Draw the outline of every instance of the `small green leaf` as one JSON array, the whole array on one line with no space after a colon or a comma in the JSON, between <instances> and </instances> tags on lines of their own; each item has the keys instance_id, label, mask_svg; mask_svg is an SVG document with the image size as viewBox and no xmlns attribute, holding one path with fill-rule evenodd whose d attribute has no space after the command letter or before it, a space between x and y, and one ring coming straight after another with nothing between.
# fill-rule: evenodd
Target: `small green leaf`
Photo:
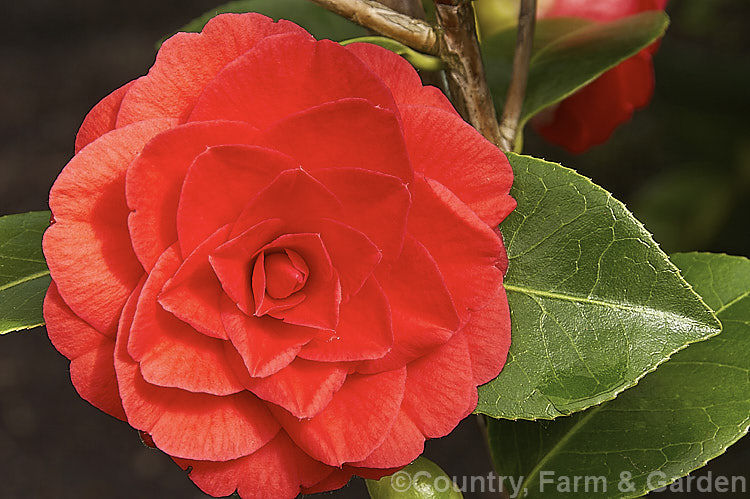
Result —
<instances>
[{"instance_id":1,"label":"small green leaf","mask_svg":"<svg viewBox=\"0 0 750 499\"><path fill-rule=\"evenodd\" d=\"M682 270L684 277L715 311L725 327L720 335L685 349L616 399L582 413L548 422L508 421L489 421L489 432L494 461L499 474L525 478L523 485L529 492L528 498L556 498L564 495L557 487L560 477L581 475L604 478L607 489L590 490L579 489L575 497L629 498L642 496L650 490L666 485L700 467L719 455L748 432L750 421L750 259L725 255L692 253L674 255L673 260ZM543 480L551 480L541 491Z\"/></svg>"},{"instance_id":2,"label":"small green leaf","mask_svg":"<svg viewBox=\"0 0 750 499\"><path fill-rule=\"evenodd\" d=\"M377 480L366 480L367 489L372 499L462 499L463 495L451 478L437 465L424 457L420 457L401 470Z\"/></svg>"},{"instance_id":3,"label":"small green leaf","mask_svg":"<svg viewBox=\"0 0 750 499\"><path fill-rule=\"evenodd\" d=\"M41 240L50 220L50 212L42 211L0 217L0 334L36 327L44 324L42 313L42 305L45 294L50 282L49 274L42 251Z\"/></svg>"},{"instance_id":4,"label":"small green leaf","mask_svg":"<svg viewBox=\"0 0 750 499\"><path fill-rule=\"evenodd\" d=\"M534 115L564 99L605 72L649 45L663 35L668 25L668 17L662 11L650 11L605 23L596 23L580 19L546 19L538 22L535 36L534 51L531 58L525 99L520 124L524 125ZM483 40L482 46L488 78L498 112L502 112L510 79L516 32L515 26Z\"/></svg>"},{"instance_id":5,"label":"small green leaf","mask_svg":"<svg viewBox=\"0 0 750 499\"><path fill-rule=\"evenodd\" d=\"M428 71L436 71L444 69L445 65L441 59L431 55L418 52L407 46L399 42L386 37L376 36L367 36L346 40L341 42L342 45L346 45L359 42L370 43L383 47L403 57L412 64L415 68Z\"/></svg>"},{"instance_id":6,"label":"small green leaf","mask_svg":"<svg viewBox=\"0 0 750 499\"><path fill-rule=\"evenodd\" d=\"M639 222L610 194L584 177L562 166L529 157L509 154L515 177L512 193L519 206L501 225L510 263L505 283L511 311L512 341L507 363L498 378L480 387L477 412L505 419L548 419L582 410L615 397L690 343L718 334L720 325L708 307L681 277L678 271Z\"/></svg>"},{"instance_id":7,"label":"small green leaf","mask_svg":"<svg viewBox=\"0 0 750 499\"><path fill-rule=\"evenodd\" d=\"M339 41L345 39L367 35L367 30L331 12L308 0L236 0L210 10L176 31L185 32L199 32L209 20L220 14L227 13L235 13L258 12L276 20L284 19L294 22L308 30L312 35L319 39L325 38Z\"/></svg>"}]
</instances>

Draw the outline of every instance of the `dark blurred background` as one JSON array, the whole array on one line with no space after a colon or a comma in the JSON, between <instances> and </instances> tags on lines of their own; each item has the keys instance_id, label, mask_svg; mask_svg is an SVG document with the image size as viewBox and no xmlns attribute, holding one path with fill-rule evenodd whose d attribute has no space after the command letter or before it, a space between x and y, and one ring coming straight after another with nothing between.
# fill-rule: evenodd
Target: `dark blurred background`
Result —
<instances>
[{"instance_id":1,"label":"dark blurred background","mask_svg":"<svg viewBox=\"0 0 750 499\"><path fill-rule=\"evenodd\" d=\"M654 102L617 131L610 142L576 158L543 143L529 131L525 152L565 164L588 176L626 202L668 252L699 250L750 256L750 233L747 218L750 208L750 60L749 2L745 0L672 0L669 7L673 24L655 59L657 84ZM220 2L213 0L154 1L150 0L0 0L0 215L46 208L47 193L56 175L72 155L75 133L87 111L101 98L125 82L145 73L154 60L154 42ZM49 344L43 329L3 336L0 340L0 499L105 498L205 498L167 457L142 445L133 429L93 408L77 396L67 376L68 362ZM475 420L472 416L448 437L428 443L427 455L452 475L485 475L492 469ZM746 438L702 472L750 477L750 443ZM321 497L352 498L367 496L359 479L341 491ZM466 494L470 497L498 497L494 494Z\"/></svg>"}]
</instances>

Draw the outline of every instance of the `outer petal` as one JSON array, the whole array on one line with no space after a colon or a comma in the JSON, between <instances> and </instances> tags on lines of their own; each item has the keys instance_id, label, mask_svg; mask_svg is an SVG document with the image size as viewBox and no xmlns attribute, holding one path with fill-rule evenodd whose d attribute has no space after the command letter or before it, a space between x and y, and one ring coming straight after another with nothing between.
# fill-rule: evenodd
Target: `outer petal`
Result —
<instances>
[{"instance_id":1,"label":"outer petal","mask_svg":"<svg viewBox=\"0 0 750 499\"><path fill-rule=\"evenodd\" d=\"M137 365L127 352L128 338L138 300L138 290L135 291L126 304L121 318L115 352L115 366L120 392L128 423L135 428L150 434L155 445L170 456L199 460L226 461L251 454L267 443L278 433L279 427L262 402L247 392L221 397L184 391L179 389L158 387L147 383L141 376Z\"/></svg>"},{"instance_id":2,"label":"outer petal","mask_svg":"<svg viewBox=\"0 0 750 499\"><path fill-rule=\"evenodd\" d=\"M365 362L357 368L357 372L372 373L396 368L423 355L448 341L460 326L460 321L451 297L435 261L426 249L412 237L408 235L401 256L389 269L375 273L385 292L391 308L394 336L393 350L381 359Z\"/></svg>"},{"instance_id":3,"label":"outer petal","mask_svg":"<svg viewBox=\"0 0 750 499\"><path fill-rule=\"evenodd\" d=\"M378 76L374 74L355 56L339 44L328 40L315 41L308 36L296 35L284 35L266 38L245 54L226 66L205 88L190 117L189 121L201 121L223 119L246 121L262 129L283 118L324 103L346 98L365 98L373 105L396 112L396 106L390 91Z\"/></svg>"},{"instance_id":4,"label":"outer petal","mask_svg":"<svg viewBox=\"0 0 750 499\"><path fill-rule=\"evenodd\" d=\"M171 120L160 119L140 123L110 132L79 152L68 164L53 185L50 195L50 206L56 222L46 231L43 244L45 256L53 279L57 284L60 294L75 313L99 331L113 336L121 308L144 272L131 247L127 224L128 211L125 199L125 169L149 139L173 125Z\"/></svg>"},{"instance_id":5,"label":"outer petal","mask_svg":"<svg viewBox=\"0 0 750 499\"><path fill-rule=\"evenodd\" d=\"M367 468L391 468L405 466L421 455L424 450L425 437L422 432L402 409L384 442L364 460L357 463L351 463L355 466ZM429 412L431 405L421 408Z\"/></svg>"},{"instance_id":6,"label":"outer petal","mask_svg":"<svg viewBox=\"0 0 750 499\"><path fill-rule=\"evenodd\" d=\"M393 94L397 104L400 109L410 105L435 107L456 115L457 114L451 103L439 89L431 86L424 86L417 72L403 57L399 56L391 51L370 43L353 43L345 47L353 53L384 81Z\"/></svg>"},{"instance_id":7,"label":"outer petal","mask_svg":"<svg viewBox=\"0 0 750 499\"><path fill-rule=\"evenodd\" d=\"M502 240L494 230L483 222L445 187L433 180L424 181L417 179L411 187L414 203L409 215L408 231L424 245L436 261L462 320L468 319L468 313L484 307L491 297L495 295L502 282L502 273L496 265L500 262L504 252Z\"/></svg>"},{"instance_id":8,"label":"outer petal","mask_svg":"<svg viewBox=\"0 0 750 499\"><path fill-rule=\"evenodd\" d=\"M260 135L259 142L294 157L305 170L312 173L319 169L351 167L380 172L400 178L405 183L410 181L413 174L398 116L389 110L378 107L364 99L345 98L304 110L276 123Z\"/></svg>"},{"instance_id":9,"label":"outer petal","mask_svg":"<svg viewBox=\"0 0 750 499\"><path fill-rule=\"evenodd\" d=\"M156 61L147 76L143 77L129 91L120 108L117 123L118 127L138 121L155 117L174 117L183 122L190 113L202 90L225 65L245 52L267 37L291 32L310 37L302 28L288 21L275 22L270 18L257 14L226 14L215 17L206 25L201 33L178 33L163 43L157 55Z\"/></svg>"},{"instance_id":10,"label":"outer petal","mask_svg":"<svg viewBox=\"0 0 750 499\"><path fill-rule=\"evenodd\" d=\"M329 465L338 466L345 462L359 461L364 459L385 440L388 431L393 425L398 415L403 396L406 369L400 369L379 374L366 376L356 375L350 376L325 409L313 418L300 420L281 408L271 407L273 413L297 445L314 458Z\"/></svg>"},{"instance_id":11,"label":"outer petal","mask_svg":"<svg viewBox=\"0 0 750 499\"><path fill-rule=\"evenodd\" d=\"M103 99L91 109L85 118L77 134L75 142L75 152L76 154L87 145L106 133L112 130L116 127L116 120L122 100L134 81L131 81L114 91Z\"/></svg>"},{"instance_id":12,"label":"outer petal","mask_svg":"<svg viewBox=\"0 0 750 499\"><path fill-rule=\"evenodd\" d=\"M516 203L508 194L513 181L513 175L509 162L502 152L454 113L427 107L408 107L401 109L407 145L414 169L428 178L435 179L449 189L488 225L496 226L515 208Z\"/></svg>"},{"instance_id":13,"label":"outer petal","mask_svg":"<svg viewBox=\"0 0 750 499\"><path fill-rule=\"evenodd\" d=\"M483 310L472 313L471 318L462 331L467 341L470 353L474 385L481 385L497 377L505 363L511 341L511 329L510 314L505 289L501 289Z\"/></svg>"},{"instance_id":14,"label":"outer petal","mask_svg":"<svg viewBox=\"0 0 750 499\"><path fill-rule=\"evenodd\" d=\"M125 416L120 399L114 368L114 340L100 333L74 314L61 298L53 281L47 292L44 303L44 314L50 340L61 353L71 360L70 370L71 380L80 396L101 410L124 421Z\"/></svg>"},{"instance_id":15,"label":"outer petal","mask_svg":"<svg viewBox=\"0 0 750 499\"><path fill-rule=\"evenodd\" d=\"M292 158L272 150L258 147L237 145L212 147L196 158L189 170L182 189L177 216L177 228L183 257L190 254L203 240L225 224L234 222L246 206L274 181L281 173L290 170L296 171L298 164ZM267 211L273 212L280 201L278 200L268 201ZM281 202L293 202L292 198Z\"/></svg>"},{"instance_id":16,"label":"outer petal","mask_svg":"<svg viewBox=\"0 0 750 499\"><path fill-rule=\"evenodd\" d=\"M199 461L179 459L174 459L183 469L191 468L189 477L203 492L216 497L229 495L236 491L241 497L250 498L263 497L286 498L296 497L304 487L314 484L331 472L331 468L310 458L295 445L282 430L274 439L252 454L235 460L222 462Z\"/></svg>"},{"instance_id":17,"label":"outer petal","mask_svg":"<svg viewBox=\"0 0 750 499\"><path fill-rule=\"evenodd\" d=\"M165 283L181 265L177 248L173 246L163 254L150 274L140 295L129 334L127 349L131 357L140 363L140 371L147 382L161 386L182 388L187 391L226 395L243 391L243 386L237 379L225 359L223 341L201 334L163 309L156 299Z\"/></svg>"},{"instance_id":18,"label":"outer petal","mask_svg":"<svg viewBox=\"0 0 750 499\"><path fill-rule=\"evenodd\" d=\"M477 391L472 377L470 353L465 336L460 332L447 343L433 352L407 365L406 391L402 408L424 435L429 438L435 438L447 435L475 408L477 400Z\"/></svg>"},{"instance_id":19,"label":"outer petal","mask_svg":"<svg viewBox=\"0 0 750 499\"><path fill-rule=\"evenodd\" d=\"M284 408L297 418L311 418L321 412L328 404L343 384L348 372L347 367L341 364L312 362L301 359L296 359L288 366L276 373L264 378L252 378L247 386L251 391L261 398Z\"/></svg>"},{"instance_id":20,"label":"outer petal","mask_svg":"<svg viewBox=\"0 0 750 499\"><path fill-rule=\"evenodd\" d=\"M218 122L193 123L182 125L161 134L149 143L128 169L126 187L128 205L132 211L128 223L135 251L146 270L150 271L159 256L177 240L177 213L180 194L188 169L196 157L210 147L222 144L244 144L252 142L256 134L253 127L241 122Z\"/></svg>"}]
</instances>

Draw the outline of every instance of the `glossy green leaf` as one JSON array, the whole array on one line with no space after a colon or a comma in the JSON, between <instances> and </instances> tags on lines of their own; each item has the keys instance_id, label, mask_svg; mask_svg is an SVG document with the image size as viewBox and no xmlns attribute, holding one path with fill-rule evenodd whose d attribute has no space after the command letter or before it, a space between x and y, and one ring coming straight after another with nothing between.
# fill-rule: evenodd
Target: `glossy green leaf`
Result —
<instances>
[{"instance_id":1,"label":"glossy green leaf","mask_svg":"<svg viewBox=\"0 0 750 499\"><path fill-rule=\"evenodd\" d=\"M401 470L377 480L366 480L367 489L372 499L462 499L463 495L458 487L446 473L433 462L423 457L419 458Z\"/></svg>"},{"instance_id":2,"label":"glossy green leaf","mask_svg":"<svg viewBox=\"0 0 750 499\"><path fill-rule=\"evenodd\" d=\"M510 262L506 283L511 313L512 342L507 363L498 378L480 387L477 412L506 419L549 419L579 411L613 398L688 344L718 334L720 325L708 307L680 276L677 270L643 227L620 202L588 179L562 166L530 157L508 154L516 177L511 194L518 200L518 208L501 224Z\"/></svg>"},{"instance_id":3,"label":"glossy green leaf","mask_svg":"<svg viewBox=\"0 0 750 499\"><path fill-rule=\"evenodd\" d=\"M350 38L364 36L368 34L364 28L341 17L308 0L236 0L210 10L181 28L177 31L190 32L199 32L211 18L223 13L234 13L257 12L277 20L284 19L292 21L308 30L312 35L319 39L325 38L339 41Z\"/></svg>"},{"instance_id":4,"label":"glossy green leaf","mask_svg":"<svg viewBox=\"0 0 750 499\"><path fill-rule=\"evenodd\" d=\"M342 45L361 42L375 44L387 49L403 57L418 69L429 71L436 71L444 69L445 65L441 59L437 57L419 52L395 40L386 37L376 36L367 36L346 40L341 42Z\"/></svg>"},{"instance_id":5,"label":"glossy green leaf","mask_svg":"<svg viewBox=\"0 0 750 499\"><path fill-rule=\"evenodd\" d=\"M592 81L605 72L649 45L663 35L668 25L668 17L662 11L651 11L605 23L596 23L580 19L547 19L539 21L536 30L534 48L530 64L527 88L520 124L524 124L533 116L544 109L557 103ZM482 47L488 78L498 112L502 112L510 79L516 32L514 26L483 40Z\"/></svg>"},{"instance_id":6,"label":"glossy green leaf","mask_svg":"<svg viewBox=\"0 0 750 499\"><path fill-rule=\"evenodd\" d=\"M707 461L716 457L747 433L750 422L750 259L725 255L692 253L674 255L673 260L681 269L685 278L716 312L724 327L720 335L685 349L616 399L582 413L552 421L489 421L489 433L494 460L499 474L526 478L521 486L527 489L529 498L556 498L565 495L557 486L565 486L564 476L604 477L589 480L589 490L584 490L586 480L580 482L577 497L628 498L642 496L648 491L665 485L704 465ZM599 484L599 491L592 489L595 483Z\"/></svg>"},{"instance_id":7,"label":"glossy green leaf","mask_svg":"<svg viewBox=\"0 0 750 499\"><path fill-rule=\"evenodd\" d=\"M43 298L50 283L49 274L42 251L41 240L50 220L50 211L27 213L0 217L0 334L36 327L44 324L42 313Z\"/></svg>"}]
</instances>

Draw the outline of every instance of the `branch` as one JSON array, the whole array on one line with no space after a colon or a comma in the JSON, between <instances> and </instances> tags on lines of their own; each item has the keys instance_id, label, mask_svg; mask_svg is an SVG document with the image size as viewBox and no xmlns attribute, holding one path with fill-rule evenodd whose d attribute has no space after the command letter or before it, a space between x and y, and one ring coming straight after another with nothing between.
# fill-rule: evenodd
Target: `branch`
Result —
<instances>
[{"instance_id":1,"label":"branch","mask_svg":"<svg viewBox=\"0 0 750 499\"><path fill-rule=\"evenodd\" d=\"M487 81L476 32L475 17L471 0L435 0L437 20L443 31L442 43L440 54L448 66L446 74L453 100L460 114L486 138L504 150L510 150L507 143L503 141L499 128L494 106Z\"/></svg>"},{"instance_id":2,"label":"branch","mask_svg":"<svg viewBox=\"0 0 750 499\"><path fill-rule=\"evenodd\" d=\"M396 11L410 16L417 19L425 19L425 12L421 0L379 0L380 3Z\"/></svg>"},{"instance_id":3,"label":"branch","mask_svg":"<svg viewBox=\"0 0 750 499\"><path fill-rule=\"evenodd\" d=\"M500 126L500 132L502 139L501 149L512 151L515 145L525 94L529 69L529 63L532 51L536 16L537 0L522 0L520 9L516 45L513 62L511 79Z\"/></svg>"},{"instance_id":4,"label":"branch","mask_svg":"<svg viewBox=\"0 0 750 499\"><path fill-rule=\"evenodd\" d=\"M407 45L418 51L438 56L438 38L436 32L428 23L395 11L374 0L311 0L323 7L354 22Z\"/></svg>"}]
</instances>

